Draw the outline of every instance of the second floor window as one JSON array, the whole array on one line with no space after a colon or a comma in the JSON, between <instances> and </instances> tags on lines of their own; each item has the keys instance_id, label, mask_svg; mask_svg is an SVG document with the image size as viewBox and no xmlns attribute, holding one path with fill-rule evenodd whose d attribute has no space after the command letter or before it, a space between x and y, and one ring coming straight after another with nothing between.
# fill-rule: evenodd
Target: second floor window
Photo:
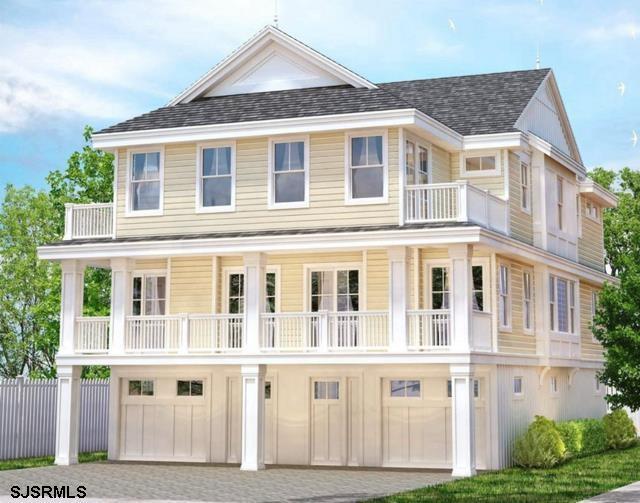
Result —
<instances>
[{"instance_id":1,"label":"second floor window","mask_svg":"<svg viewBox=\"0 0 640 503\"><path fill-rule=\"evenodd\" d=\"M218 209L229 208L233 206L234 176L233 161L232 156L233 154L231 146L221 146L219 147L205 147L201 149L200 154L201 158L200 181L200 199L199 203L202 209Z\"/></svg>"},{"instance_id":2,"label":"second floor window","mask_svg":"<svg viewBox=\"0 0 640 503\"><path fill-rule=\"evenodd\" d=\"M510 328L510 285L509 268L502 264L499 269L499 312L500 326L504 328Z\"/></svg>"},{"instance_id":3,"label":"second floor window","mask_svg":"<svg viewBox=\"0 0 640 503\"><path fill-rule=\"evenodd\" d=\"M556 180L556 185L557 207L557 227L560 231L564 229L564 221L563 217L564 205L564 185L563 180L559 175Z\"/></svg>"},{"instance_id":4,"label":"second floor window","mask_svg":"<svg viewBox=\"0 0 640 503\"><path fill-rule=\"evenodd\" d=\"M484 270L483 266L479 265L473 265L472 268L472 288L473 290L472 295L473 309L477 311L485 311L484 294Z\"/></svg>"},{"instance_id":5,"label":"second floor window","mask_svg":"<svg viewBox=\"0 0 640 503\"><path fill-rule=\"evenodd\" d=\"M551 276L549 283L550 315L550 326L553 331L565 333L575 333L576 312L576 291L575 282L559 277Z\"/></svg>"},{"instance_id":6,"label":"second floor window","mask_svg":"<svg viewBox=\"0 0 640 503\"><path fill-rule=\"evenodd\" d=\"M350 138L350 148L348 176L348 201L369 201L386 197L384 150L384 140L382 135L373 135L371 136L354 136Z\"/></svg>"},{"instance_id":7,"label":"second floor window","mask_svg":"<svg viewBox=\"0 0 640 503\"><path fill-rule=\"evenodd\" d=\"M531 211L531 183L530 168L528 164L521 162L520 166L521 174L521 207L523 210L528 212Z\"/></svg>"},{"instance_id":8,"label":"second floor window","mask_svg":"<svg viewBox=\"0 0 640 503\"><path fill-rule=\"evenodd\" d=\"M532 287L531 272L527 271L523 271L523 326L524 330L529 331L533 330L533 314L532 291Z\"/></svg>"},{"instance_id":9,"label":"second floor window","mask_svg":"<svg viewBox=\"0 0 640 503\"><path fill-rule=\"evenodd\" d=\"M164 315L166 310L166 277L162 275L142 275L133 277L132 304L132 315L137 316Z\"/></svg>"},{"instance_id":10,"label":"second floor window","mask_svg":"<svg viewBox=\"0 0 640 503\"><path fill-rule=\"evenodd\" d=\"M273 142L272 157L271 190L271 203L275 206L299 206L307 203L308 187L308 166L306 150L307 146L304 140L297 141L281 141Z\"/></svg>"},{"instance_id":11,"label":"second floor window","mask_svg":"<svg viewBox=\"0 0 640 503\"><path fill-rule=\"evenodd\" d=\"M431 304L430 309L449 309L450 305L450 295L449 272L447 267L435 266L430 269Z\"/></svg>"},{"instance_id":12,"label":"second floor window","mask_svg":"<svg viewBox=\"0 0 640 503\"><path fill-rule=\"evenodd\" d=\"M136 152L131 154L130 164L131 163L129 186L129 210L133 212L155 212L161 209L162 182L161 169L161 152Z\"/></svg>"}]
</instances>

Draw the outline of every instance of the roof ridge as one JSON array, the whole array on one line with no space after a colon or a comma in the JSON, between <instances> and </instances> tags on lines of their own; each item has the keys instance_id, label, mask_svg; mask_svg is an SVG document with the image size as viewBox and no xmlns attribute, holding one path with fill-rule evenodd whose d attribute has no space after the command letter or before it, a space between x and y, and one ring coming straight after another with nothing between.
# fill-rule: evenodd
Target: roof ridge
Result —
<instances>
[{"instance_id":1,"label":"roof ridge","mask_svg":"<svg viewBox=\"0 0 640 503\"><path fill-rule=\"evenodd\" d=\"M376 83L376 85L381 85L398 84L412 82L417 82L441 80L452 79L457 79L469 77L496 76L501 75L523 73L530 73L547 72L552 71L552 68L548 67L547 68L535 69L516 70L497 72L492 72L447 76L426 78L414 79L408 79L396 81L380 82Z\"/></svg>"}]
</instances>

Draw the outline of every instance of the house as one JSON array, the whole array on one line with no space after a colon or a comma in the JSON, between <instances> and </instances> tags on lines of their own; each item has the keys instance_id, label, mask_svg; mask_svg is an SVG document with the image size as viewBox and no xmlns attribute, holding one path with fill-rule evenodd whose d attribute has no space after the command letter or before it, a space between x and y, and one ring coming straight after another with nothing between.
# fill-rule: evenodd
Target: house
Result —
<instances>
[{"instance_id":1,"label":"house","mask_svg":"<svg viewBox=\"0 0 640 503\"><path fill-rule=\"evenodd\" d=\"M375 84L269 25L165 106L93 134L93 144L115 155L114 200L106 204L68 204L64 241L39 248L40 257L62 264L61 342L57 358L59 382L57 464L76 463L78 446L79 375L82 365L110 365L109 459L239 463L244 470L259 470L267 464L445 468L458 477L510 465L514 439L537 413L553 418L598 417L605 413L604 389L595 376L602 363L602 350L589 329L600 288L609 278L604 270L602 212L616 204L616 197L588 179L552 70L545 69ZM109 267L113 279L110 317L90 317L83 314L83 273L86 267Z\"/></svg>"}]
</instances>

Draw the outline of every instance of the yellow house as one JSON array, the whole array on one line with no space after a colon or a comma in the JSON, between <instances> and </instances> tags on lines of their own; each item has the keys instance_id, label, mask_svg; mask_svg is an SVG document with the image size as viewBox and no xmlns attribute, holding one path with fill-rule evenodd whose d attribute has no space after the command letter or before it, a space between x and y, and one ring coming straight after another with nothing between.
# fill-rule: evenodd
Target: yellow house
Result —
<instances>
[{"instance_id":1,"label":"yellow house","mask_svg":"<svg viewBox=\"0 0 640 503\"><path fill-rule=\"evenodd\" d=\"M41 258L60 262L63 269L57 455L59 465L77 462L79 375L82 365L110 365L109 459L240 463L242 469L255 470L274 464L449 468L458 477L510 465L513 440L537 413L556 419L600 416L605 412L604 389L595 377L603 356L589 329L599 290L608 277L604 270L602 211L617 204L614 196L588 179L551 69L374 84L274 27L266 27L164 107L95 133L93 143L115 155L114 201L106 204L68 205L65 240L39 248ZM112 305L109 317L83 317L83 273L88 265L112 270Z\"/></svg>"}]
</instances>

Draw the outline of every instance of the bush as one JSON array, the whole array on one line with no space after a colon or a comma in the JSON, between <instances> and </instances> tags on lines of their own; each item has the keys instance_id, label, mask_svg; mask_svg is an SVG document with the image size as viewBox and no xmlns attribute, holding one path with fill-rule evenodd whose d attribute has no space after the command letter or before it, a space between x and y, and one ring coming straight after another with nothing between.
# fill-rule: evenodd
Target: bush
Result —
<instances>
[{"instance_id":1,"label":"bush","mask_svg":"<svg viewBox=\"0 0 640 503\"><path fill-rule=\"evenodd\" d=\"M584 456L604 451L607 448L605 438L603 422L597 419L578 419L557 423L556 426L564 443L567 450L567 455L573 457Z\"/></svg>"},{"instance_id":2,"label":"bush","mask_svg":"<svg viewBox=\"0 0 640 503\"><path fill-rule=\"evenodd\" d=\"M604 416L603 421L606 443L609 448L616 449L624 449L636 443L636 433L634 425L632 421L624 410L618 409Z\"/></svg>"},{"instance_id":3,"label":"bush","mask_svg":"<svg viewBox=\"0 0 640 503\"><path fill-rule=\"evenodd\" d=\"M564 443L566 450L566 456L574 457L581 454L583 447L583 430L578 421L566 421L564 422L556 423L556 427Z\"/></svg>"},{"instance_id":4,"label":"bush","mask_svg":"<svg viewBox=\"0 0 640 503\"><path fill-rule=\"evenodd\" d=\"M566 448L554 422L542 416L536 416L535 420L529 427L526 433L517 440L515 445L514 460L516 464L525 467L534 467L549 468L561 462L565 457Z\"/></svg>"}]
</instances>

